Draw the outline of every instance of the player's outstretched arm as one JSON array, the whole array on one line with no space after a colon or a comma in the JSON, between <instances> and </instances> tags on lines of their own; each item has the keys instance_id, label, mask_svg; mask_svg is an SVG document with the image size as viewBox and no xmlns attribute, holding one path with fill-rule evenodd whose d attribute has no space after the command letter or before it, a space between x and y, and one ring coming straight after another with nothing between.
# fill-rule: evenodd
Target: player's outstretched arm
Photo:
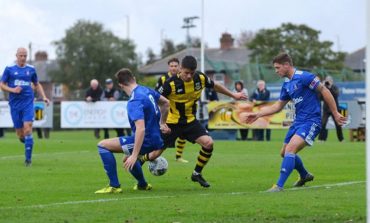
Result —
<instances>
[{"instance_id":1,"label":"player's outstretched arm","mask_svg":"<svg viewBox=\"0 0 370 223\"><path fill-rule=\"evenodd\" d=\"M44 102L48 105L49 105L50 101L45 95L45 93L41 84L39 83L38 82L35 86L38 93L38 94L42 96Z\"/></svg>"},{"instance_id":2,"label":"player's outstretched arm","mask_svg":"<svg viewBox=\"0 0 370 223\"><path fill-rule=\"evenodd\" d=\"M158 101L158 105L160 109L161 114L160 125L160 126L162 133L166 134L170 133L171 130L170 129L167 125L166 123L169 111L169 108L170 104L168 99L161 95Z\"/></svg>"},{"instance_id":3,"label":"player's outstretched arm","mask_svg":"<svg viewBox=\"0 0 370 223\"><path fill-rule=\"evenodd\" d=\"M248 99L248 95L244 94L246 93L240 92L234 93L232 92L222 85L217 83L214 83L214 90L219 93L221 93L232 98L236 100L246 100Z\"/></svg>"},{"instance_id":4,"label":"player's outstretched arm","mask_svg":"<svg viewBox=\"0 0 370 223\"><path fill-rule=\"evenodd\" d=\"M252 123L258 119L258 118L274 114L281 111L288 102L289 101L284 101L280 100L276 102L273 105L264 107L259 111L257 112L241 112L239 116L240 121L243 123L251 124Z\"/></svg>"},{"instance_id":5,"label":"player's outstretched arm","mask_svg":"<svg viewBox=\"0 0 370 223\"><path fill-rule=\"evenodd\" d=\"M135 128L136 126L135 136L134 147L132 153L127 159L124 164L125 169L127 170L131 170L133 167L136 161L144 140L145 132L145 123L144 119L140 119L135 121Z\"/></svg>"},{"instance_id":6,"label":"player's outstretched arm","mask_svg":"<svg viewBox=\"0 0 370 223\"><path fill-rule=\"evenodd\" d=\"M323 99L327 104L337 124L342 125L346 123L347 119L347 118L340 114L338 111L334 98L330 92L326 87L321 84L317 87L317 92L318 90L321 94Z\"/></svg>"}]
</instances>

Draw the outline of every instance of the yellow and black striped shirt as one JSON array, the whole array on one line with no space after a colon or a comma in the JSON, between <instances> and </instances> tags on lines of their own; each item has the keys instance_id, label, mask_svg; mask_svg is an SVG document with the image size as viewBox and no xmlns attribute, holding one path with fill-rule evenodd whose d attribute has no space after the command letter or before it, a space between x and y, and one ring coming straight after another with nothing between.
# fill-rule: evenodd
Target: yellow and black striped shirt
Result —
<instances>
[{"instance_id":1,"label":"yellow and black striped shirt","mask_svg":"<svg viewBox=\"0 0 370 223\"><path fill-rule=\"evenodd\" d=\"M156 85L155 90L158 91L161 86L162 88L162 86L166 80L167 80L173 76L172 73L168 72L168 73L161 76L158 80Z\"/></svg>"},{"instance_id":2,"label":"yellow and black striped shirt","mask_svg":"<svg viewBox=\"0 0 370 223\"><path fill-rule=\"evenodd\" d=\"M167 123L174 124L186 124L191 122L195 120L196 113L197 107L197 102L201 96L202 89L206 87L209 88L214 88L214 82L204 74L200 72L196 71L193 78L190 82L185 82L180 78L179 74L170 78L166 81L163 84L158 90L162 95L169 99L170 103L170 111L167 119Z\"/></svg>"}]
</instances>

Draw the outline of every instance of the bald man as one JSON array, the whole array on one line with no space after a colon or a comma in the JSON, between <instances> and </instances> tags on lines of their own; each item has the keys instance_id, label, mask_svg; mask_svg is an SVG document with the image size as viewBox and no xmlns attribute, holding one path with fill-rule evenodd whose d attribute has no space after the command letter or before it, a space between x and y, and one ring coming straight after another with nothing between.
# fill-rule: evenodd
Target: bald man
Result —
<instances>
[{"instance_id":1,"label":"bald man","mask_svg":"<svg viewBox=\"0 0 370 223\"><path fill-rule=\"evenodd\" d=\"M100 101L101 97L103 93L103 89L100 86L98 80L94 79L93 78L90 82L90 87L86 92L85 98L87 102L93 102ZM96 139L99 139L100 137L100 129L94 129L94 135Z\"/></svg>"},{"instance_id":2,"label":"bald man","mask_svg":"<svg viewBox=\"0 0 370 223\"><path fill-rule=\"evenodd\" d=\"M10 65L5 68L0 83L0 88L4 91L9 92L9 104L11 111L11 115L16 133L22 143L24 143L25 151L25 166L31 166L32 162L33 141L32 132L32 126L34 118L34 93L32 85L48 106L49 100L45 95L42 85L38 81L37 73L34 67L26 63L27 57L27 50L22 47L17 49L16 56L16 60L15 64Z\"/></svg>"}]
</instances>

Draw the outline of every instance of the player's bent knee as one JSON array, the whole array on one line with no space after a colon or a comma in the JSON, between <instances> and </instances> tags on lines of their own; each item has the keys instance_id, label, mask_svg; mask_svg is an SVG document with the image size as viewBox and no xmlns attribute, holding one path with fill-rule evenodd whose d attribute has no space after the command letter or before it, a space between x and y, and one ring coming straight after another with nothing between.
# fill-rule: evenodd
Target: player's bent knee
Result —
<instances>
[{"instance_id":1,"label":"player's bent knee","mask_svg":"<svg viewBox=\"0 0 370 223\"><path fill-rule=\"evenodd\" d=\"M205 142L203 146L205 149L209 150L213 149L213 141L211 137L209 137Z\"/></svg>"}]
</instances>

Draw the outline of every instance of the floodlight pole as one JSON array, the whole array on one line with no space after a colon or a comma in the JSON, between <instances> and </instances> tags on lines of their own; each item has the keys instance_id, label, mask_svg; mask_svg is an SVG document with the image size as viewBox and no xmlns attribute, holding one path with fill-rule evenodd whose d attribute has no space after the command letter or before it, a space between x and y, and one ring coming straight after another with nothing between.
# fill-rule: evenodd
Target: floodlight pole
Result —
<instances>
[{"instance_id":1,"label":"floodlight pole","mask_svg":"<svg viewBox=\"0 0 370 223\"><path fill-rule=\"evenodd\" d=\"M126 37L128 41L130 38L130 19L129 15L125 15L126 21L126 33L127 37Z\"/></svg>"},{"instance_id":2,"label":"floodlight pole","mask_svg":"<svg viewBox=\"0 0 370 223\"><path fill-rule=\"evenodd\" d=\"M370 94L370 1L366 1L366 27L367 31L366 54L365 61L366 59L366 73L365 77L366 85L366 93L365 98L366 96L365 105L366 111L365 115L366 121L366 176L366 193L367 199L366 206L367 222L370 223L370 146L369 142L370 138L370 104L369 100Z\"/></svg>"},{"instance_id":3,"label":"floodlight pole","mask_svg":"<svg viewBox=\"0 0 370 223\"><path fill-rule=\"evenodd\" d=\"M204 57L205 59L204 50L204 19L205 21L204 14L204 0L202 0L201 3L201 48L200 52L201 68L201 72L205 73L205 68Z\"/></svg>"},{"instance_id":4,"label":"floodlight pole","mask_svg":"<svg viewBox=\"0 0 370 223\"><path fill-rule=\"evenodd\" d=\"M184 24L181 28L187 29L186 30L186 41L187 49L189 50L191 46L191 41L189 29L192 28L196 27L193 23L193 22L195 19L199 19L199 17L197 16L194 16L190 17L185 17L184 20L183 18Z\"/></svg>"}]
</instances>

